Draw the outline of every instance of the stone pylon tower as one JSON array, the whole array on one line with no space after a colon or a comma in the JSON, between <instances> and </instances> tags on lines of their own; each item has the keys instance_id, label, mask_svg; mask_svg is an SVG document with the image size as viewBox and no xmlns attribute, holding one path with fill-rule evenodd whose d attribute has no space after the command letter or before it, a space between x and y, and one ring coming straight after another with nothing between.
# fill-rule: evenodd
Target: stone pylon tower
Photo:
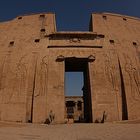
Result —
<instances>
[{"instance_id":1,"label":"stone pylon tower","mask_svg":"<svg viewBox=\"0 0 140 140\"><path fill-rule=\"evenodd\" d=\"M101 120L104 112L106 115L106 121L115 121L140 119L140 39L140 19L133 17L126 16L108 13L92 14L90 24L89 31L85 32L57 32L56 28L55 17L54 13L42 13L44 14L39 14L20 16L10 21L0 23L0 121L30 122L43 123L48 118L50 111L54 112L56 124L65 122L65 95L64 91L65 81L64 73L67 71L82 71L84 75L84 86L83 90L84 102L84 116L85 122L94 122L97 120Z\"/></svg>"}]
</instances>

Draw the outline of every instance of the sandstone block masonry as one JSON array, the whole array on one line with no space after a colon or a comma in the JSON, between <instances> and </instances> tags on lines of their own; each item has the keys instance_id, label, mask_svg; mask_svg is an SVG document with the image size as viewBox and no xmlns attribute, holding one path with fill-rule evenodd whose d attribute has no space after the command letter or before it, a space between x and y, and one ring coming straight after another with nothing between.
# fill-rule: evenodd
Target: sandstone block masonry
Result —
<instances>
[{"instance_id":1,"label":"sandstone block masonry","mask_svg":"<svg viewBox=\"0 0 140 140\"><path fill-rule=\"evenodd\" d=\"M51 13L20 16L10 21L0 23L0 121L30 122L37 123L44 123L49 115L50 111L52 111L54 115L54 121L57 123L65 123L65 97L64 88L65 86L64 75L66 71L82 71L84 74L84 86L83 90L84 102L84 118L85 122L94 122L102 119L104 113L106 116L106 121L116 121L140 119L140 19L132 17L108 13L96 13L91 15L90 27L88 32L57 32L55 20L55 15Z\"/></svg>"}]
</instances>

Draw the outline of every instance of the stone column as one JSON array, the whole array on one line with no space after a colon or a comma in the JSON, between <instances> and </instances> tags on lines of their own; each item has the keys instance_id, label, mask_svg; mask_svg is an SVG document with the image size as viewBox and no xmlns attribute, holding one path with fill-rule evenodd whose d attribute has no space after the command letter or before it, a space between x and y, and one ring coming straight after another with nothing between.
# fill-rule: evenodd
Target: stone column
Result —
<instances>
[{"instance_id":1,"label":"stone column","mask_svg":"<svg viewBox=\"0 0 140 140\"><path fill-rule=\"evenodd\" d=\"M77 119L78 111L78 102L76 100L75 105L75 112L74 113L75 119Z\"/></svg>"}]
</instances>

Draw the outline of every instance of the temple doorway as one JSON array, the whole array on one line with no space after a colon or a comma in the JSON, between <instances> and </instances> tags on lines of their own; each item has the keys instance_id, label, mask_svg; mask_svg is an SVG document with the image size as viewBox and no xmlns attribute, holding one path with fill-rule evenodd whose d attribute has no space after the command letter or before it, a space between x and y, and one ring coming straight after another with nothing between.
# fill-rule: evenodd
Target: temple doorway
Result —
<instances>
[{"instance_id":1,"label":"temple doorway","mask_svg":"<svg viewBox=\"0 0 140 140\"><path fill-rule=\"evenodd\" d=\"M89 123L92 122L92 113L91 96L90 81L88 64L88 60L85 58L77 58L73 57L75 58L66 58L65 61L65 119L67 119L67 121L78 122L85 122ZM77 72L77 76L80 73L82 77L81 80L83 81L78 81L83 84L80 89L81 91L80 95L74 94L67 95L66 92L67 91L69 87L74 90L72 90L73 93L75 88L76 89L79 83L76 83L76 81L78 82L76 79L70 82L69 83L66 79L67 77L67 73L68 73L72 75L72 73L75 73L75 77Z\"/></svg>"}]
</instances>

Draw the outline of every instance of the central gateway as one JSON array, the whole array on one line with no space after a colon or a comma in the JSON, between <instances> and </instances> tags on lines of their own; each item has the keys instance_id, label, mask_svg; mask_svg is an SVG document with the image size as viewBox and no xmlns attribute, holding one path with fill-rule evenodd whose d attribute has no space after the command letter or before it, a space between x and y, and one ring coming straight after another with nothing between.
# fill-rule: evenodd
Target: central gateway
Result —
<instances>
[{"instance_id":1,"label":"central gateway","mask_svg":"<svg viewBox=\"0 0 140 140\"><path fill-rule=\"evenodd\" d=\"M125 91L123 88L124 86L122 74L120 63L118 59L118 54L113 50L107 51L109 50L104 49L104 35L88 32L56 32L58 33L53 33L48 36L49 40L48 50L44 52L44 56L41 61L41 70L42 75L36 77L35 85L35 89L32 107L32 114L33 118L30 120L33 122L44 122L48 118L50 113L54 113L54 121L57 123L64 123L69 121L69 119L73 118L73 108L75 103L68 99L65 95L65 72L83 72L84 79L83 94L83 114L81 118L79 115L79 119L75 119L75 121L88 123L93 122L100 122L105 120L107 121L120 120L124 119L125 120L128 118L126 102ZM39 92L43 94L42 96L38 95ZM41 82L37 82L40 78Z\"/></svg>"},{"instance_id":2,"label":"central gateway","mask_svg":"<svg viewBox=\"0 0 140 140\"><path fill-rule=\"evenodd\" d=\"M96 51L100 52L102 48L101 44L96 44L98 43L96 39L94 39L98 36L94 33L83 33L81 32L77 33L71 32L73 33L62 32L60 33L50 34L49 37L49 58L47 61L44 56L43 64L45 61L48 65L43 66L44 70L43 71L47 74L46 89L47 87L46 102L44 99L44 103L39 104L36 102L36 98L34 98L33 105L33 117L32 121L35 122L39 122L37 121L43 120L43 115L39 115L44 113L44 118L48 118L46 117L49 116L50 112L53 112L55 117L55 122L58 123L63 123L67 121L70 117L70 116L66 110L67 106L71 103L66 103L65 90L65 72L73 72L71 71L79 72L83 72L84 77L83 96L83 103L84 105L82 122L93 122L94 114L94 101L97 101L96 100L93 95L93 88L92 90L94 79L93 81L94 75L93 71L94 67L94 64L96 60ZM43 109L45 105L46 107L46 113L42 110L36 109L37 108L41 108L41 105ZM103 35L99 35L98 38L103 39ZM88 42L90 43L87 43L87 37L88 38ZM101 116L102 118L102 114L101 112ZM44 68L46 67L47 69Z\"/></svg>"},{"instance_id":3,"label":"central gateway","mask_svg":"<svg viewBox=\"0 0 140 140\"><path fill-rule=\"evenodd\" d=\"M66 116L66 117L69 121L69 119L73 119L74 121L83 122L92 122L92 116L91 99L91 93L90 84L89 69L88 64L91 58L90 59L91 55L89 58L82 58L70 57L65 59L65 72L83 72L84 78L84 85L82 91L83 89L83 96L80 98L83 98L83 104L81 108L82 111L81 114L83 116L77 115L78 119L75 120L74 116L72 115L75 114L76 114L76 110L73 110L74 107L77 108L79 101L75 106L75 104L74 100L73 103L71 98L71 101L67 101L66 104L66 110L67 108L66 113L67 111ZM93 60L91 61L94 61L94 57L92 58Z\"/></svg>"},{"instance_id":4,"label":"central gateway","mask_svg":"<svg viewBox=\"0 0 140 140\"><path fill-rule=\"evenodd\" d=\"M91 84L90 79L91 81L90 71L89 67L92 67L90 66L95 60L95 56L92 55L91 56L89 51L86 51L86 54L84 48L83 51L80 52L80 55L76 53L79 53L76 48L75 46L74 49L69 50L67 47L68 50L60 49L57 50L57 52L54 52L52 48L52 57L53 55L53 54L61 52L59 53L62 54L57 56L55 61L53 62L60 68L57 68L57 72L59 77L58 79L60 80L54 80L59 82L59 84L57 89L57 93L58 95L58 91L61 94L57 100L60 99L60 102L52 109L51 110L57 109L58 107L59 113L58 111L59 115L57 116L57 120L59 116L63 117L59 114L62 114L64 118L64 121L66 121L71 117L66 110L66 106L73 106L72 103L71 104L69 100L66 104L65 95L65 89L64 91L65 84L64 86L65 81L64 81L65 79L64 74L65 76L65 72L83 72L84 78L83 94L83 102L84 106L83 113L83 117L81 121L79 122L92 122L92 105L91 100L92 102L91 88ZM60 77L61 75L61 79ZM61 117L60 119L62 119ZM60 85L61 84L63 85ZM60 92L59 91L60 90Z\"/></svg>"},{"instance_id":5,"label":"central gateway","mask_svg":"<svg viewBox=\"0 0 140 140\"><path fill-rule=\"evenodd\" d=\"M48 52L49 56L47 60L45 55L42 60L42 69L43 75L41 76L44 80L41 85L46 92L44 96L40 97L40 102L38 98L34 98L33 103L33 115L32 121L35 122L45 121L46 118L48 118L50 113L54 113L54 121L57 123L64 123L68 121L71 117L72 106L74 106L74 102L70 102L65 95L65 72L83 72L84 77L83 96L83 114L82 118L83 119L79 118L80 122L99 122L104 121L105 118L108 121L117 120L121 120L123 115L125 120L127 117L127 108L125 108L126 104L125 100L122 100L120 93L121 92L119 88L119 83L124 80L121 77L121 72L119 67L117 55L113 50L110 52L105 51L103 47L104 37L103 35L97 35L96 33L82 32L57 32L49 35L49 41ZM36 83L35 95L38 88ZM115 69L110 65L116 66ZM43 76L46 75L47 79ZM124 95L125 98L125 92Z\"/></svg>"}]
</instances>

